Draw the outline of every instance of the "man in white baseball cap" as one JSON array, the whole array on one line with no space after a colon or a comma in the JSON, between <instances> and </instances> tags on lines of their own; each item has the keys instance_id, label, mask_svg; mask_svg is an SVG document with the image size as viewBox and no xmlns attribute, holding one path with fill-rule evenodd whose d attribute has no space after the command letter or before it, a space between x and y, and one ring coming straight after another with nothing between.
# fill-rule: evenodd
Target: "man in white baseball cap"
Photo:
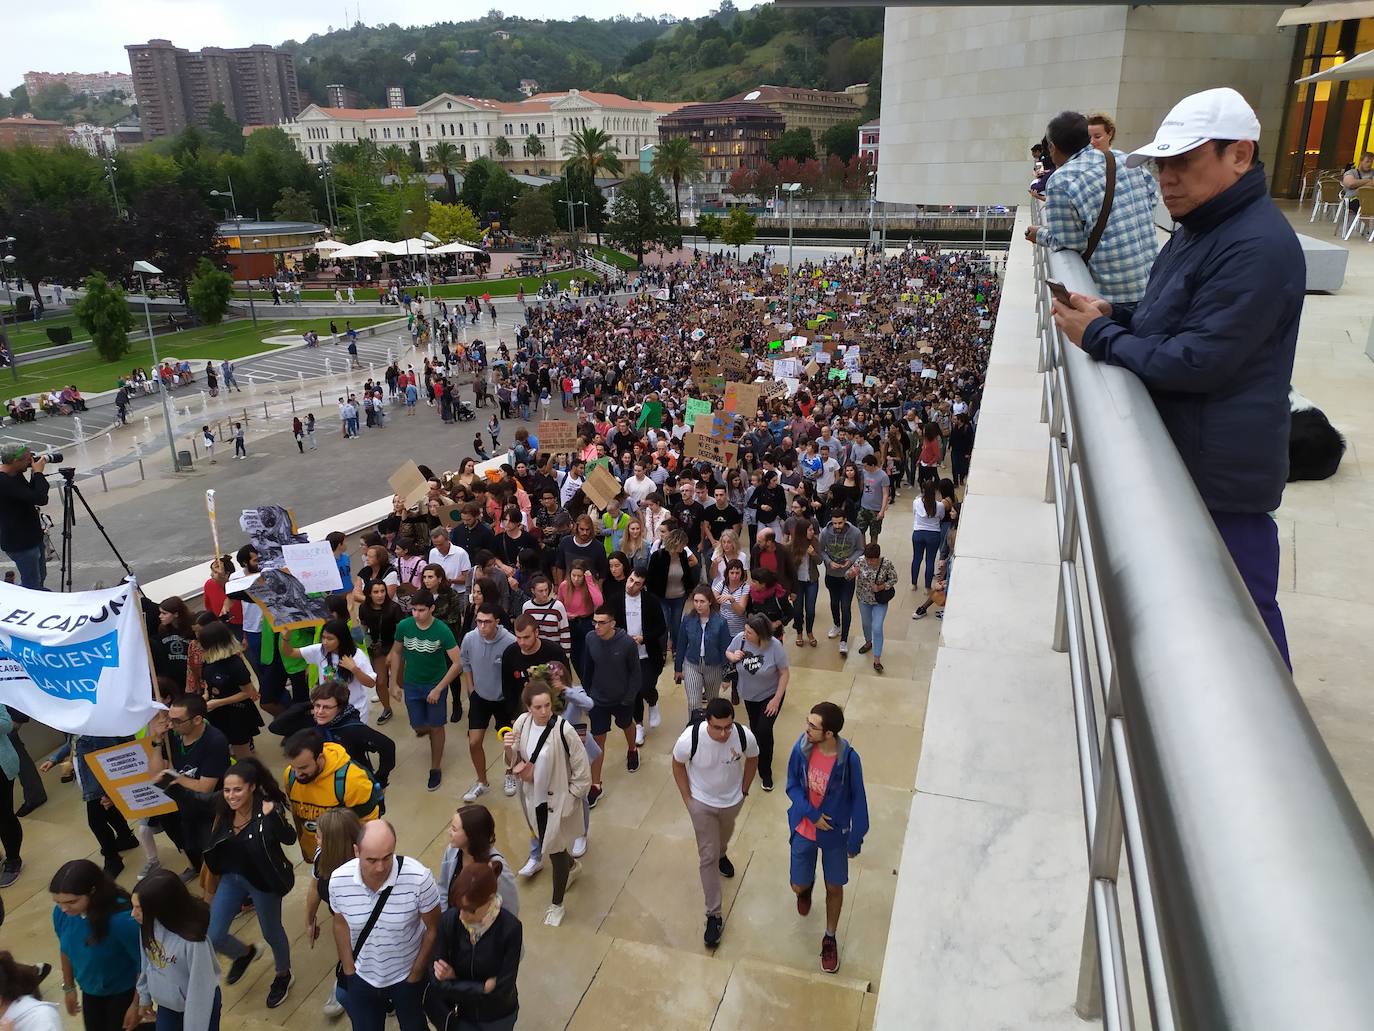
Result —
<instances>
[{"instance_id":1,"label":"man in white baseball cap","mask_svg":"<svg viewBox=\"0 0 1374 1031\"><path fill-rule=\"evenodd\" d=\"M1288 396L1305 288L1305 260L1295 232L1270 197L1257 149L1261 126L1252 109L1236 90L1218 87L1184 98L1165 117L1153 141L1127 157L1128 166L1154 161L1165 206L1180 226L1156 258L1144 296L1137 305L1115 304L1077 293L1054 305L1054 318L1067 337L1095 359L1131 369L1147 388L1284 662L1289 660L1285 630L1276 599L1279 563L1277 527L1269 514L1279 507L1287 475L1291 416Z\"/></svg>"}]
</instances>

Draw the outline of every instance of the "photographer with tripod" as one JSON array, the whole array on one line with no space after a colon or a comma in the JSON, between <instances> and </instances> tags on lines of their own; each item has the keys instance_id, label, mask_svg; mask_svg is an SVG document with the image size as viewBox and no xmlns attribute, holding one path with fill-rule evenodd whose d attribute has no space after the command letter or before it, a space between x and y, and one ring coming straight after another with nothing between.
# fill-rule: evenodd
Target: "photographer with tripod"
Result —
<instances>
[{"instance_id":1,"label":"photographer with tripod","mask_svg":"<svg viewBox=\"0 0 1374 1031\"><path fill-rule=\"evenodd\" d=\"M16 566L22 588L45 590L46 558L42 527L38 510L49 501L49 484L44 473L48 459L44 456L35 457L26 444L6 444L0 451L0 513L0 547Z\"/></svg>"}]
</instances>

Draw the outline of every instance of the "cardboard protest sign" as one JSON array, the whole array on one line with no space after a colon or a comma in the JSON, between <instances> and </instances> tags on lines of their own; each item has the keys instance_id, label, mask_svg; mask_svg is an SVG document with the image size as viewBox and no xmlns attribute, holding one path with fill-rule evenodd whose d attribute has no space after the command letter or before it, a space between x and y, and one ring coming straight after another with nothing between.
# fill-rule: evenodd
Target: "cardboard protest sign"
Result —
<instances>
[{"instance_id":1,"label":"cardboard protest sign","mask_svg":"<svg viewBox=\"0 0 1374 1031\"><path fill-rule=\"evenodd\" d=\"M298 533L291 512L282 506L268 505L242 511L239 522L241 529L248 534L251 542L259 553L259 568L264 570L280 568L282 564L282 545L289 543L304 543L307 539L305 535Z\"/></svg>"},{"instance_id":2,"label":"cardboard protest sign","mask_svg":"<svg viewBox=\"0 0 1374 1031\"><path fill-rule=\"evenodd\" d=\"M694 425L696 416L701 413L709 413L713 410L713 406L710 402L706 400L688 397L685 403L684 416L688 425Z\"/></svg>"},{"instance_id":3,"label":"cardboard protest sign","mask_svg":"<svg viewBox=\"0 0 1374 1031\"><path fill-rule=\"evenodd\" d=\"M893 323L889 321L886 321L880 327L880 332L885 335L890 335L895 332L895 327Z\"/></svg>"},{"instance_id":4,"label":"cardboard protest sign","mask_svg":"<svg viewBox=\"0 0 1374 1031\"><path fill-rule=\"evenodd\" d=\"M686 434L684 441L684 457L691 461L705 461L728 467L738 463L738 445L717 438L704 436L695 432Z\"/></svg>"},{"instance_id":5,"label":"cardboard protest sign","mask_svg":"<svg viewBox=\"0 0 1374 1031\"><path fill-rule=\"evenodd\" d=\"M800 362L794 358L778 359L773 362L773 377L775 381L781 380L790 377L797 377L800 373Z\"/></svg>"},{"instance_id":6,"label":"cardboard protest sign","mask_svg":"<svg viewBox=\"0 0 1374 1031\"><path fill-rule=\"evenodd\" d=\"M692 431L701 434L727 440L733 439L735 422L733 417L723 416L718 413L699 413L692 425Z\"/></svg>"},{"instance_id":7,"label":"cardboard protest sign","mask_svg":"<svg viewBox=\"0 0 1374 1031\"><path fill-rule=\"evenodd\" d=\"M104 748L87 753L84 757L88 767L120 813L130 820L147 818L173 813L177 808L175 801L156 785L151 769L152 743L146 739Z\"/></svg>"},{"instance_id":8,"label":"cardboard protest sign","mask_svg":"<svg viewBox=\"0 0 1374 1031\"><path fill-rule=\"evenodd\" d=\"M574 422L562 420L545 420L538 424L536 434L541 451L553 454L571 452L577 447L579 440Z\"/></svg>"},{"instance_id":9,"label":"cardboard protest sign","mask_svg":"<svg viewBox=\"0 0 1374 1031\"><path fill-rule=\"evenodd\" d=\"M413 460L407 460L390 475L388 482L393 494L401 497L405 506L410 507L419 503L425 498L428 492L428 484Z\"/></svg>"},{"instance_id":10,"label":"cardboard protest sign","mask_svg":"<svg viewBox=\"0 0 1374 1031\"><path fill-rule=\"evenodd\" d=\"M272 629L277 632L304 627L321 626L330 616L323 600L311 598L300 580L280 568L265 572L247 591L250 598L259 605Z\"/></svg>"},{"instance_id":11,"label":"cardboard protest sign","mask_svg":"<svg viewBox=\"0 0 1374 1031\"><path fill-rule=\"evenodd\" d=\"M844 368L838 367L832 367L829 371L828 378L832 380L845 380L849 374Z\"/></svg>"},{"instance_id":12,"label":"cardboard protest sign","mask_svg":"<svg viewBox=\"0 0 1374 1031\"><path fill-rule=\"evenodd\" d=\"M742 374L747 373L750 367L750 359L740 352L732 349L724 349L721 354L721 364L727 372Z\"/></svg>"},{"instance_id":13,"label":"cardboard protest sign","mask_svg":"<svg viewBox=\"0 0 1374 1031\"><path fill-rule=\"evenodd\" d=\"M698 386L702 393L708 394L712 396L721 396L725 390L726 381L724 377L720 375L715 375L704 377L698 380Z\"/></svg>"},{"instance_id":14,"label":"cardboard protest sign","mask_svg":"<svg viewBox=\"0 0 1374 1031\"><path fill-rule=\"evenodd\" d=\"M121 736L136 733L163 707L154 701L153 681L136 583L131 579L113 589L70 593L45 592L0 582L0 681L5 705L61 732L102 736Z\"/></svg>"},{"instance_id":15,"label":"cardboard protest sign","mask_svg":"<svg viewBox=\"0 0 1374 1031\"><path fill-rule=\"evenodd\" d=\"M600 467L604 467L609 473L611 465L611 461L609 457L604 456L589 460L585 463L584 472L584 477L589 476L592 471Z\"/></svg>"},{"instance_id":16,"label":"cardboard protest sign","mask_svg":"<svg viewBox=\"0 0 1374 1031\"><path fill-rule=\"evenodd\" d=\"M731 415L740 415L751 420L755 417L762 390L761 386L751 383L728 382L725 387L724 410Z\"/></svg>"},{"instance_id":17,"label":"cardboard protest sign","mask_svg":"<svg viewBox=\"0 0 1374 1031\"><path fill-rule=\"evenodd\" d=\"M343 586L340 571L328 541L320 541L300 544L288 544L283 546L284 567L312 594L329 593L340 590Z\"/></svg>"},{"instance_id":18,"label":"cardboard protest sign","mask_svg":"<svg viewBox=\"0 0 1374 1031\"><path fill-rule=\"evenodd\" d=\"M597 509L604 510L612 500L621 494L621 485L605 466L598 465L591 473L586 476L581 489L586 496Z\"/></svg>"},{"instance_id":19,"label":"cardboard protest sign","mask_svg":"<svg viewBox=\"0 0 1374 1031\"><path fill-rule=\"evenodd\" d=\"M987 319L982 319L979 323L979 330L986 330L991 328L991 320Z\"/></svg>"},{"instance_id":20,"label":"cardboard protest sign","mask_svg":"<svg viewBox=\"0 0 1374 1031\"><path fill-rule=\"evenodd\" d=\"M820 368L819 364L813 359L806 364L804 371L806 376L811 377L816 375Z\"/></svg>"}]
</instances>

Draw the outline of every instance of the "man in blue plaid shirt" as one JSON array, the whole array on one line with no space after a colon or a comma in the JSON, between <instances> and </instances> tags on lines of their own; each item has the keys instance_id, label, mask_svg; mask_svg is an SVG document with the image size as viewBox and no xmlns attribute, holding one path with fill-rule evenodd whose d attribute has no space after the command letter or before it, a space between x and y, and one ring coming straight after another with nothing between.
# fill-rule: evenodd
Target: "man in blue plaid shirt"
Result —
<instances>
[{"instance_id":1,"label":"man in blue plaid shirt","mask_svg":"<svg viewBox=\"0 0 1374 1031\"><path fill-rule=\"evenodd\" d=\"M1106 187L1106 155L1090 146L1087 118L1079 112L1062 112L1049 123L1047 134L1052 156L1058 167L1047 182L1044 226L1027 228L1027 238L1038 244L1058 250L1084 251L1102 206ZM1107 224L1088 265L1102 297L1114 303L1134 303L1143 296L1158 249L1153 213L1157 194L1156 182L1146 171L1125 168L1124 156L1111 151L1112 158L1118 161L1114 198Z\"/></svg>"}]
</instances>

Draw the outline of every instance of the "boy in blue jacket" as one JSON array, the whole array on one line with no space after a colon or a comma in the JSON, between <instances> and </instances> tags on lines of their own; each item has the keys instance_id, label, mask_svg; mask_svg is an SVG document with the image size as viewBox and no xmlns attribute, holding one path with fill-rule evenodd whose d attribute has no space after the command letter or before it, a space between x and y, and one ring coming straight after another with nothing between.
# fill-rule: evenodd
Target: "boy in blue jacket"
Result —
<instances>
[{"instance_id":1,"label":"boy in blue jacket","mask_svg":"<svg viewBox=\"0 0 1374 1031\"><path fill-rule=\"evenodd\" d=\"M791 853L790 879L800 916L810 913L818 851L826 890L826 930L822 941L820 966L824 972L835 973L839 965L836 931L843 904L843 886L848 882L848 860L858 855L870 824L860 758L849 742L839 736L844 724L843 710L833 702L820 702L809 711L806 730L793 747L788 763L786 792L791 804L788 811Z\"/></svg>"}]
</instances>

